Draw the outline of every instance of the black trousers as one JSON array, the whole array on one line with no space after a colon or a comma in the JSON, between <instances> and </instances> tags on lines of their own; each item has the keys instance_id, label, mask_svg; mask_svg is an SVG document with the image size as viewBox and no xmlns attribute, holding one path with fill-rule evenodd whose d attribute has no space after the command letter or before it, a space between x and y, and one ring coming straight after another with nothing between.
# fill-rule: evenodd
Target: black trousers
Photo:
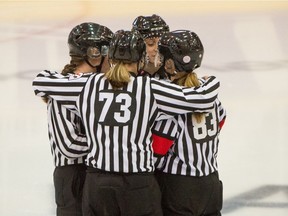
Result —
<instances>
[{"instance_id":1,"label":"black trousers","mask_svg":"<svg viewBox=\"0 0 288 216\"><path fill-rule=\"evenodd\" d=\"M221 212L223 201L223 192L222 183L219 179L217 172L213 173L208 176L202 177L195 177L176 175L168 174L157 172L156 174L160 187L162 194L162 207L164 216L221 216Z\"/></svg>"},{"instance_id":2,"label":"black trousers","mask_svg":"<svg viewBox=\"0 0 288 216\"><path fill-rule=\"evenodd\" d=\"M79 165L69 165L61 167L56 167L53 174L54 180L55 194L55 198L57 207L56 211L58 216L82 216L82 200L83 188L85 180L86 172L86 166L83 164Z\"/></svg>"},{"instance_id":3,"label":"black trousers","mask_svg":"<svg viewBox=\"0 0 288 216\"><path fill-rule=\"evenodd\" d=\"M162 216L161 203L161 196L159 186L153 173L141 174L120 174L105 172L89 172L88 170L86 178L83 195L83 210L84 216Z\"/></svg>"}]
</instances>

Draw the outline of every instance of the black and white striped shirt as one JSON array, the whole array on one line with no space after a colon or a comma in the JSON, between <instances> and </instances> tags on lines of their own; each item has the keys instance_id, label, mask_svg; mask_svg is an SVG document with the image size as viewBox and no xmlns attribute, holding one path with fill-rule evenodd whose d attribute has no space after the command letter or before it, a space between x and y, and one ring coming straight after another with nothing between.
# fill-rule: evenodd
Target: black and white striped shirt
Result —
<instances>
[{"instance_id":1,"label":"black and white striped shirt","mask_svg":"<svg viewBox=\"0 0 288 216\"><path fill-rule=\"evenodd\" d=\"M43 71L34 79L33 84L35 94L39 96L48 96L64 103L78 102L75 107L78 111L83 121L88 141L89 151L87 158L87 165L102 170L113 172L133 173L140 172L151 172L154 170L153 153L151 142L151 129L154 121L170 118L175 115L189 112L196 110L204 112L212 109L218 93L219 81L214 77L209 78L205 84L197 88L182 88L176 85L147 77L137 77L131 76L130 81L126 87L115 91L103 74L94 74L90 76L87 74L76 76L64 77L63 75L47 71Z\"/></svg>"},{"instance_id":2,"label":"black and white striped shirt","mask_svg":"<svg viewBox=\"0 0 288 216\"><path fill-rule=\"evenodd\" d=\"M85 159L88 152L88 147L84 127L81 120L79 116L78 116L69 109L69 105L67 103L65 108L63 105L62 107L61 102L51 99L50 98L47 104L48 128L48 132L51 148L52 155L54 160L54 165L58 167L59 166L64 166L74 164L83 164ZM70 109L71 108L75 107L75 105L70 105Z\"/></svg>"},{"instance_id":3,"label":"black and white striped shirt","mask_svg":"<svg viewBox=\"0 0 288 216\"><path fill-rule=\"evenodd\" d=\"M169 140L175 140L172 146L164 157L155 157L154 160L156 168L161 170L165 173L189 176L206 176L216 171L218 171L217 158L219 139L218 139L221 128L224 123L226 116L226 110L222 107L221 102L217 99L213 110L205 115L205 118L199 123L192 117L192 113L190 113L179 115L174 118L157 122L153 128L152 133ZM157 148L161 148L161 139L158 139L158 143L152 143L155 148L155 153Z\"/></svg>"}]
</instances>

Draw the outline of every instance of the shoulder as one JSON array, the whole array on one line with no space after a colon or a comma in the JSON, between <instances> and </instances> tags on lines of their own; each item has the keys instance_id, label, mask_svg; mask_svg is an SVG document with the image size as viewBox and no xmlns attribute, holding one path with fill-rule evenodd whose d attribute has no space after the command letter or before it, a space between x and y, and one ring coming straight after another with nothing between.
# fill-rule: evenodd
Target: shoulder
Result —
<instances>
[{"instance_id":1,"label":"shoulder","mask_svg":"<svg viewBox=\"0 0 288 216\"><path fill-rule=\"evenodd\" d=\"M159 81L159 79L151 78L151 84L156 86L160 86L171 89L178 90L183 88L185 87L180 87L180 86L174 83L173 83L170 81L160 79Z\"/></svg>"},{"instance_id":2,"label":"shoulder","mask_svg":"<svg viewBox=\"0 0 288 216\"><path fill-rule=\"evenodd\" d=\"M68 81L79 82L84 82L88 80L86 79L88 79L94 75L94 73L80 73L76 74L69 74L65 75L65 78L69 79L68 80Z\"/></svg>"},{"instance_id":3,"label":"shoulder","mask_svg":"<svg viewBox=\"0 0 288 216\"><path fill-rule=\"evenodd\" d=\"M144 70L140 70L139 72L138 70L138 76L139 76L148 77L146 76L151 77L151 76L148 72Z\"/></svg>"}]
</instances>

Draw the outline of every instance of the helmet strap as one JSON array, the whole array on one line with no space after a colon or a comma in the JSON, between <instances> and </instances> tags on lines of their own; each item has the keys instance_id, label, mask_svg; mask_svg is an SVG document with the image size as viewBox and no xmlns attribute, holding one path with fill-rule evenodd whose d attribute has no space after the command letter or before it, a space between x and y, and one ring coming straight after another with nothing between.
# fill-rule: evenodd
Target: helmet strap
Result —
<instances>
[{"instance_id":1,"label":"helmet strap","mask_svg":"<svg viewBox=\"0 0 288 216\"><path fill-rule=\"evenodd\" d=\"M96 67L96 72L99 72L100 74L102 67L102 65L104 61L105 57L101 56L101 61L99 65L97 66Z\"/></svg>"},{"instance_id":2,"label":"helmet strap","mask_svg":"<svg viewBox=\"0 0 288 216\"><path fill-rule=\"evenodd\" d=\"M89 62L89 61L87 57L84 58L85 62L91 67L94 68L98 67L93 65Z\"/></svg>"},{"instance_id":3,"label":"helmet strap","mask_svg":"<svg viewBox=\"0 0 288 216\"><path fill-rule=\"evenodd\" d=\"M84 58L86 63L91 67L96 69L96 72L100 72L102 67L102 65L104 61L104 57L102 55L101 57L101 61L99 65L95 66L90 63L87 57Z\"/></svg>"}]
</instances>

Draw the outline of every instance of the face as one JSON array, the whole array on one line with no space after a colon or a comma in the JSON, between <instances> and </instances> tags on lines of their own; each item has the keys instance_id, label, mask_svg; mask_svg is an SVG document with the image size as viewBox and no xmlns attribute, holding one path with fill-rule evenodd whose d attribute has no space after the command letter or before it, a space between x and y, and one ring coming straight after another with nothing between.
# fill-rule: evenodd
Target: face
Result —
<instances>
[{"instance_id":1,"label":"face","mask_svg":"<svg viewBox=\"0 0 288 216\"><path fill-rule=\"evenodd\" d=\"M87 54L89 63L94 66L97 66L101 64L101 54L100 50L96 47L89 47L87 50Z\"/></svg>"},{"instance_id":2,"label":"face","mask_svg":"<svg viewBox=\"0 0 288 216\"><path fill-rule=\"evenodd\" d=\"M101 60L102 60L101 56L94 58L88 58L89 63L93 66L95 67L100 65L101 64Z\"/></svg>"},{"instance_id":3,"label":"face","mask_svg":"<svg viewBox=\"0 0 288 216\"><path fill-rule=\"evenodd\" d=\"M145 40L146 48L146 52L149 58L149 62L154 64L155 60L156 55L157 57L158 51L158 43L160 38L158 37L154 37L152 38L146 38Z\"/></svg>"}]
</instances>

